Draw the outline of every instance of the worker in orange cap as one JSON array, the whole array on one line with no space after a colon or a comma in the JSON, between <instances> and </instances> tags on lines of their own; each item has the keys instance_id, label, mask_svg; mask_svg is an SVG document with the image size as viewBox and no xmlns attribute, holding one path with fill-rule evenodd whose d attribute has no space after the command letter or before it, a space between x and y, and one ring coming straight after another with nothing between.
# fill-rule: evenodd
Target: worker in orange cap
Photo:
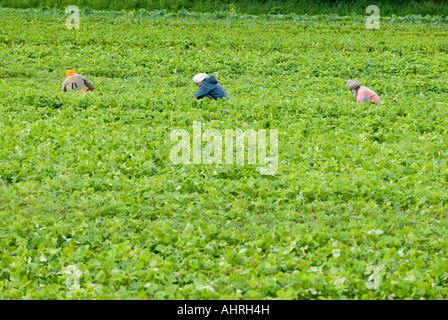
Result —
<instances>
[{"instance_id":1,"label":"worker in orange cap","mask_svg":"<svg viewBox=\"0 0 448 320\"><path fill-rule=\"evenodd\" d=\"M93 91L95 88L94 84L84 76L78 74L73 70L67 70L66 73L66 78L63 83L62 86L62 91L65 92L69 90L80 93L80 94L85 93L87 92L85 91Z\"/></svg>"}]
</instances>

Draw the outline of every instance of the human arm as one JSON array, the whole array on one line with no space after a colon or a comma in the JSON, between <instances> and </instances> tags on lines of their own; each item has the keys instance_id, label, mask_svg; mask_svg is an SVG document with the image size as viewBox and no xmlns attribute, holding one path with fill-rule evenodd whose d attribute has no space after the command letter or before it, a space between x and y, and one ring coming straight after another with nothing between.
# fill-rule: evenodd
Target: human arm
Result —
<instances>
[{"instance_id":1,"label":"human arm","mask_svg":"<svg viewBox=\"0 0 448 320\"><path fill-rule=\"evenodd\" d=\"M370 101L373 103L377 103L381 104L382 103L380 99L376 93L370 98Z\"/></svg>"},{"instance_id":2,"label":"human arm","mask_svg":"<svg viewBox=\"0 0 448 320\"><path fill-rule=\"evenodd\" d=\"M202 85L201 85L198 90L194 95L193 97L197 97L195 98L199 100L207 96L209 92L208 88L206 86Z\"/></svg>"},{"instance_id":3,"label":"human arm","mask_svg":"<svg viewBox=\"0 0 448 320\"><path fill-rule=\"evenodd\" d=\"M87 78L83 76L82 78L83 78L85 84L88 89L87 91L92 91L96 88L95 87L92 81L88 80Z\"/></svg>"},{"instance_id":4,"label":"human arm","mask_svg":"<svg viewBox=\"0 0 448 320\"><path fill-rule=\"evenodd\" d=\"M361 93L359 91L356 97L356 102L361 103L366 102L370 100L370 96L369 98L365 93Z\"/></svg>"},{"instance_id":5,"label":"human arm","mask_svg":"<svg viewBox=\"0 0 448 320\"><path fill-rule=\"evenodd\" d=\"M66 88L66 80L64 80L62 86L62 92L66 92L67 91Z\"/></svg>"}]
</instances>

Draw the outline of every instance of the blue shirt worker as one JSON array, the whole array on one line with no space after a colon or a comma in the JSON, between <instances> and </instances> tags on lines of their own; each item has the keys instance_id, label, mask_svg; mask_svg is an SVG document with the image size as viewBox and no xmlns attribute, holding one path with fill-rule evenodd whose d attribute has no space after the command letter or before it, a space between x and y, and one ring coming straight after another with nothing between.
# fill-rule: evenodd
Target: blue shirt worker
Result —
<instances>
[{"instance_id":1,"label":"blue shirt worker","mask_svg":"<svg viewBox=\"0 0 448 320\"><path fill-rule=\"evenodd\" d=\"M219 98L222 99L226 98L228 101L228 97L223 87L217 81L214 75L209 76L205 73L199 73L193 77L193 80L199 88L197 92L192 96L199 100L205 97L210 99L215 100Z\"/></svg>"}]
</instances>

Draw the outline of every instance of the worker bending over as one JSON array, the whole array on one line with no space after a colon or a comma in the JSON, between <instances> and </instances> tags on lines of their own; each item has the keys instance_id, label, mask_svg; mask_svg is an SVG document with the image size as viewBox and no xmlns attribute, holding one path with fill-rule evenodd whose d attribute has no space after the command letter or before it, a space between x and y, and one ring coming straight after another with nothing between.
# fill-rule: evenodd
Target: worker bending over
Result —
<instances>
[{"instance_id":1,"label":"worker bending over","mask_svg":"<svg viewBox=\"0 0 448 320\"><path fill-rule=\"evenodd\" d=\"M226 98L228 101L228 97L223 87L217 81L214 75L209 76L205 73L201 73L194 76L193 80L199 88L197 92L192 96L197 98L195 99L201 99L205 97L210 99L215 100L219 98L222 99Z\"/></svg>"},{"instance_id":2,"label":"worker bending over","mask_svg":"<svg viewBox=\"0 0 448 320\"><path fill-rule=\"evenodd\" d=\"M381 103L381 101L376 93L372 90L366 87L362 86L361 85L358 81L354 80L349 80L346 85L348 88L352 93L355 98L355 101L360 103L369 101L373 103Z\"/></svg>"},{"instance_id":3,"label":"worker bending over","mask_svg":"<svg viewBox=\"0 0 448 320\"><path fill-rule=\"evenodd\" d=\"M70 90L74 92L78 92L79 94L86 93L86 91L93 91L95 88L94 84L84 76L83 75L75 74L77 73L73 70L67 70L66 73L66 78L63 83L62 86L62 91L65 92Z\"/></svg>"}]
</instances>

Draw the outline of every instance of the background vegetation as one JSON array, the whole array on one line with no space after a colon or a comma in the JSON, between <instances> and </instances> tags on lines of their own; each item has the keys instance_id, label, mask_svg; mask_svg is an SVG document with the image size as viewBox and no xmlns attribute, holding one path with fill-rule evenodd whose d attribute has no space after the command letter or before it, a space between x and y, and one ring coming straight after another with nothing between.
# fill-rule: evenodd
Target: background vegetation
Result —
<instances>
[{"instance_id":1,"label":"background vegetation","mask_svg":"<svg viewBox=\"0 0 448 320\"><path fill-rule=\"evenodd\" d=\"M88 7L95 10L120 10L145 9L149 11L156 10L166 10L173 13L183 9L191 11L206 12L227 11L231 4L236 12L250 14L267 14L290 13L315 15L320 14L337 14L342 15L365 14L366 7L373 4L379 7L381 16L430 15L448 15L448 2L444 0L440 1L412 0L332 0L243 0L239 1L229 0L118 0L107 1L95 0L0 0L0 6L15 8L40 8L45 7L62 9L70 5L76 5L81 8Z\"/></svg>"},{"instance_id":2,"label":"background vegetation","mask_svg":"<svg viewBox=\"0 0 448 320\"><path fill-rule=\"evenodd\" d=\"M410 17L381 19L381 30L367 30L363 15L341 17L336 15L304 16L233 16L229 29L225 13L203 14L184 11L172 15L164 11L82 12L80 29L68 30L65 25L66 13L56 10L0 10L0 275L0 299L391 299L447 299L448 289L447 151L448 131L447 19L443 17ZM273 176L260 176L255 165L173 165L169 158L171 148L170 133L175 129L190 130L194 120L202 121L204 129L279 129L279 171ZM196 88L191 79L195 73L213 72L229 93L230 101L197 101L190 99ZM73 69L91 79L98 89L84 96L60 92L66 69ZM378 93L384 105L356 104L344 83L354 77Z\"/></svg>"}]
</instances>

